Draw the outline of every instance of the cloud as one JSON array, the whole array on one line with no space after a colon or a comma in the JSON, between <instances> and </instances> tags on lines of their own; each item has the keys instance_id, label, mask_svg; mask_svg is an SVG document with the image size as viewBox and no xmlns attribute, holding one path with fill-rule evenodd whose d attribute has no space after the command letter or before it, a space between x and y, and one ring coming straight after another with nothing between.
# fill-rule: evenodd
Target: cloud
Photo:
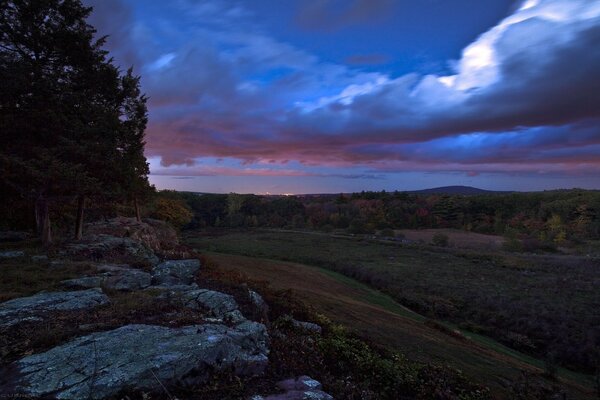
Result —
<instances>
[{"instance_id":1,"label":"cloud","mask_svg":"<svg viewBox=\"0 0 600 400\"><path fill-rule=\"evenodd\" d=\"M234 167L222 167L211 165L197 165L191 168L184 168L176 166L155 168L153 175L162 176L177 176L179 180L187 177L220 176L277 177L331 177L345 179L381 179L381 175L371 174L326 173L294 169L247 167L240 166Z\"/></svg>"},{"instance_id":2,"label":"cloud","mask_svg":"<svg viewBox=\"0 0 600 400\"><path fill-rule=\"evenodd\" d=\"M250 168L269 159L280 165L293 160L305 166L348 167L357 166L368 172L337 174L341 177L366 177L402 171L456 171L473 176L481 172L540 173L569 173L592 174L600 172L600 46L600 2L595 0L529 0L466 47L450 75L422 75L417 72L397 77L387 72L365 72L357 68L323 61L316 55L270 36L240 1L175 1L177 20L159 14L150 20L136 20L128 7L118 0L93 1L97 7L91 20L101 32L113 35L108 48L124 63L135 63L143 73L142 84L150 99L150 121L147 134L147 155L162 160L151 169L154 174L202 176L219 174L235 176L333 176L303 169L271 168ZM310 0L297 18L310 29L321 29L330 20L329 28L338 29L384 18L393 1L352 1L334 10L338 0ZM219 168L196 165L198 158L210 157L239 160L243 165ZM354 62L375 64L377 55L355 56Z\"/></svg>"}]
</instances>

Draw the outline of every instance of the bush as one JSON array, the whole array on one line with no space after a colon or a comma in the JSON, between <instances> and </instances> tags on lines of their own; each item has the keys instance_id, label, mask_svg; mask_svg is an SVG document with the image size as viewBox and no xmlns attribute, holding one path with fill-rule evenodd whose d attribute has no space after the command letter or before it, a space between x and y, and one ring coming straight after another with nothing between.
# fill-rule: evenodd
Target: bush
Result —
<instances>
[{"instance_id":1,"label":"bush","mask_svg":"<svg viewBox=\"0 0 600 400\"><path fill-rule=\"evenodd\" d=\"M192 220L193 215L184 201L180 199L170 198L159 198L156 202L152 213L152 217L158 219L168 222L177 228L181 228Z\"/></svg>"},{"instance_id":2,"label":"bush","mask_svg":"<svg viewBox=\"0 0 600 400\"><path fill-rule=\"evenodd\" d=\"M441 233L437 233L433 236L432 240L432 244L436 246L445 247L449 246L449 237L445 234Z\"/></svg>"},{"instance_id":3,"label":"bush","mask_svg":"<svg viewBox=\"0 0 600 400\"><path fill-rule=\"evenodd\" d=\"M379 235L385 237L395 237L395 232L391 229L384 229L380 231Z\"/></svg>"}]
</instances>

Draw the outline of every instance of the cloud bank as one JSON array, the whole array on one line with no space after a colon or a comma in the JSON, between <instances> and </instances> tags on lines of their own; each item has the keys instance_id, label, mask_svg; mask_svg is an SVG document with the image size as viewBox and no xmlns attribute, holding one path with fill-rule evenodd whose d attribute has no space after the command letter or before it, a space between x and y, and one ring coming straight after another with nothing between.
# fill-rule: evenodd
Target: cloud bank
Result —
<instances>
[{"instance_id":1,"label":"cloud bank","mask_svg":"<svg viewBox=\"0 0 600 400\"><path fill-rule=\"evenodd\" d=\"M444 75L424 75L417 72L396 77L388 72L366 72L353 64L386 58L362 56L345 65L323 61L319 56L271 36L244 2L219 0L171 2L167 11L159 2L144 2L152 18L137 19L132 11L135 5L121 0L96 0L87 2L96 8L91 22L111 37L108 45L123 66L134 64L150 100L150 120L147 139L148 156L161 161L153 168L153 173L180 175L219 174L297 176L319 176L319 172L305 172L313 167L334 168L360 167L368 175L406 171L457 171L472 176L482 173L598 175L600 167L600 0L528 0L516 6L515 11L465 47L459 60L449 60L452 73ZM295 21L307 29L322 30L342 28L383 18L394 2L353 0L340 7L335 0L311 0L299 8ZM268 165L262 169L200 168L198 163L207 158L235 159L242 165ZM291 160L299 165L297 170L280 168Z\"/></svg>"}]
</instances>

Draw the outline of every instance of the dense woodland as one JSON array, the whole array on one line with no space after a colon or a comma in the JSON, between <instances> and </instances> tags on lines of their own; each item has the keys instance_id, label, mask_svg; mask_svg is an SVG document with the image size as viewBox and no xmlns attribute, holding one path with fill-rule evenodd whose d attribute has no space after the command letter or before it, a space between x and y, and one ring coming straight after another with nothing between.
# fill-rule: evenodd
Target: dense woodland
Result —
<instances>
[{"instance_id":1,"label":"dense woodland","mask_svg":"<svg viewBox=\"0 0 600 400\"><path fill-rule=\"evenodd\" d=\"M190 228L209 227L259 227L326 230L343 230L354 234L383 232L387 234L392 229L453 228L481 233L503 235L508 238L507 245L528 250L549 250L591 239L600 239L600 192L580 190L559 190L543 192L476 195L472 196L431 194L421 195L402 192L364 192L351 194L302 196L265 196L230 194L204 194L163 192L162 196L173 200L182 199L193 214L193 218L186 226Z\"/></svg>"}]
</instances>

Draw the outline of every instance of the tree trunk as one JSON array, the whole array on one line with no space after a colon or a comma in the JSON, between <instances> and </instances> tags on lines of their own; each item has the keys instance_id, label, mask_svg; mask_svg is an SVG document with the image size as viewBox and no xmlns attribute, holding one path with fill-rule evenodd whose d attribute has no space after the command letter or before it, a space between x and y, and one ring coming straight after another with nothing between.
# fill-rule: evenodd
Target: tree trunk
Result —
<instances>
[{"instance_id":1,"label":"tree trunk","mask_svg":"<svg viewBox=\"0 0 600 400\"><path fill-rule=\"evenodd\" d=\"M137 197L134 197L134 204L136 219L138 222L142 222L141 220L141 216L138 202Z\"/></svg>"},{"instance_id":2,"label":"tree trunk","mask_svg":"<svg viewBox=\"0 0 600 400\"><path fill-rule=\"evenodd\" d=\"M81 240L83 235L84 212L85 204L85 196L81 195L82 196L78 196L78 206L76 222L75 235L75 239L77 240Z\"/></svg>"},{"instance_id":3,"label":"tree trunk","mask_svg":"<svg viewBox=\"0 0 600 400\"><path fill-rule=\"evenodd\" d=\"M47 199L41 193L36 200L35 209L37 229L38 234L41 238L43 245L48 245L52 243L51 226Z\"/></svg>"}]
</instances>

